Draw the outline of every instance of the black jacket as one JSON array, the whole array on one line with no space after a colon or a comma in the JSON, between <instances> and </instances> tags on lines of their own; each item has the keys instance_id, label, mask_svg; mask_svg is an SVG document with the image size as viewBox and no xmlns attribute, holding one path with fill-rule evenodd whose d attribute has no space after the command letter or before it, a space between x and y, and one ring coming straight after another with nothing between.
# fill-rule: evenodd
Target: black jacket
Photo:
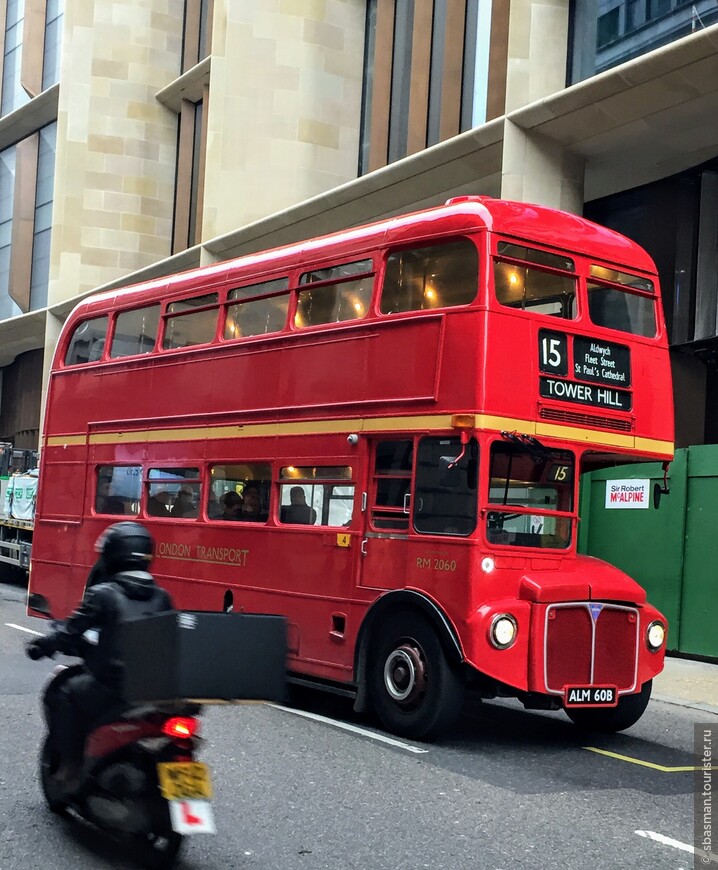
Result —
<instances>
[{"instance_id":1,"label":"black jacket","mask_svg":"<svg viewBox=\"0 0 718 870\"><path fill-rule=\"evenodd\" d=\"M121 690L123 665L119 637L119 625L125 621L174 609L169 593L155 584L152 574L142 571L128 571L117 574L110 580L88 588L80 606L48 636L49 642L57 650L67 655L83 657L87 668L97 680L115 690ZM97 638L86 639L85 632L97 631Z\"/></svg>"}]
</instances>

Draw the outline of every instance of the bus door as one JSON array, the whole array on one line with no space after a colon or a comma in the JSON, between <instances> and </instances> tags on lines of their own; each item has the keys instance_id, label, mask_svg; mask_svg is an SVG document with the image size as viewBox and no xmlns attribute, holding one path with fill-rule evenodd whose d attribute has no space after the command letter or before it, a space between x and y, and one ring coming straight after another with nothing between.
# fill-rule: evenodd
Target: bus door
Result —
<instances>
[{"instance_id":1,"label":"bus door","mask_svg":"<svg viewBox=\"0 0 718 870\"><path fill-rule=\"evenodd\" d=\"M385 590L409 587L422 589L439 598L443 598L447 583L447 575L464 576L470 554L469 546L457 546L475 531L477 518L478 445L473 438L463 445L458 435L420 436L376 440L372 452L372 471L364 537L361 546L360 585Z\"/></svg>"},{"instance_id":2,"label":"bus door","mask_svg":"<svg viewBox=\"0 0 718 870\"><path fill-rule=\"evenodd\" d=\"M344 457L332 460L303 458L279 468L279 499L277 519L281 532L270 556L273 567L284 591L290 593L287 616L299 629L297 653L302 658L326 665L337 662L343 669L352 666L352 646L344 641L350 617L349 604L360 538L351 529L355 506L357 463L348 464Z\"/></svg>"}]
</instances>

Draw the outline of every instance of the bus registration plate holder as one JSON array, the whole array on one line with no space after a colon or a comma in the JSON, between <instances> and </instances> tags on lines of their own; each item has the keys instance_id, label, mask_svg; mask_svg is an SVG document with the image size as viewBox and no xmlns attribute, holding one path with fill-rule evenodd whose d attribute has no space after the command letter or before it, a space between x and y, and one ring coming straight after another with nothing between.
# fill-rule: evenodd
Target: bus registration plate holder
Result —
<instances>
[{"instance_id":1,"label":"bus registration plate holder","mask_svg":"<svg viewBox=\"0 0 718 870\"><path fill-rule=\"evenodd\" d=\"M616 686L566 686L564 690L564 707L615 707L618 702L618 692Z\"/></svg>"}]
</instances>

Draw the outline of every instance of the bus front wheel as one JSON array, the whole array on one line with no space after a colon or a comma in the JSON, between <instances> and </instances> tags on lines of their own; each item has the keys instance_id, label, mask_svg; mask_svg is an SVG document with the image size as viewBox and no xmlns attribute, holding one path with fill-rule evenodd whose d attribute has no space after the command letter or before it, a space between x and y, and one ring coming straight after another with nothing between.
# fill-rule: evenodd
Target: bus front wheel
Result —
<instances>
[{"instance_id":1,"label":"bus front wheel","mask_svg":"<svg viewBox=\"0 0 718 870\"><path fill-rule=\"evenodd\" d=\"M412 611L400 611L392 614L383 620L374 635L375 639L369 654L368 671L369 690L374 708L383 726L390 732L413 739L426 740L433 738L453 725L460 713L464 697L464 685L460 670L448 661L436 632L429 622L419 613Z\"/></svg>"},{"instance_id":2,"label":"bus front wheel","mask_svg":"<svg viewBox=\"0 0 718 870\"><path fill-rule=\"evenodd\" d=\"M624 730L635 724L643 714L650 699L653 681L649 680L643 686L640 692L622 697L616 707L607 709L595 708L580 709L576 708L565 708L566 713L573 723L582 729L612 733Z\"/></svg>"}]
</instances>

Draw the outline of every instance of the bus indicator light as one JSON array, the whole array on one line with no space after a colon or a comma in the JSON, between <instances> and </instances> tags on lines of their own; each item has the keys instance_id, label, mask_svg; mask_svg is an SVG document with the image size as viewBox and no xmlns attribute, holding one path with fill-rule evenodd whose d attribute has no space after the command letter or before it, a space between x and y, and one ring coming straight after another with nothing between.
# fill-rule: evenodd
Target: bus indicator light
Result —
<instances>
[{"instance_id":1,"label":"bus indicator light","mask_svg":"<svg viewBox=\"0 0 718 870\"><path fill-rule=\"evenodd\" d=\"M475 429L475 416L471 414L454 414L451 418L451 427L455 429Z\"/></svg>"}]
</instances>

